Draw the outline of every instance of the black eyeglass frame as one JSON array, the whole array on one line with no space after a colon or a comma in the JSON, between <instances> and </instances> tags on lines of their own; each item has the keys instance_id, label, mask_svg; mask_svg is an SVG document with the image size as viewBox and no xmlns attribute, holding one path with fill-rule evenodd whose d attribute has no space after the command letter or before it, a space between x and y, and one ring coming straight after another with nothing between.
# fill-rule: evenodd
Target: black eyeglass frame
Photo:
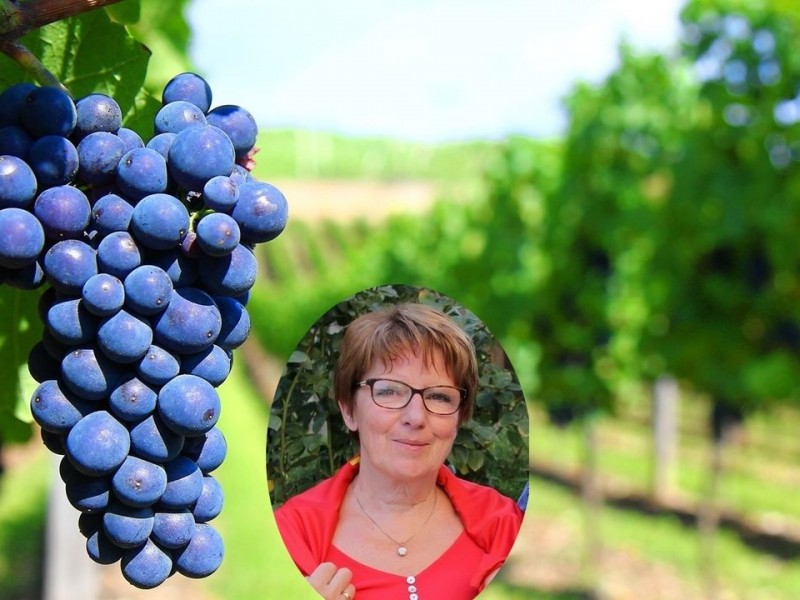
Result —
<instances>
[{"instance_id":1,"label":"black eyeglass frame","mask_svg":"<svg viewBox=\"0 0 800 600\"><path fill-rule=\"evenodd\" d=\"M378 378L370 378L356 383L357 387L361 387L368 386L370 390L370 397L375 404L380 407L389 410L400 410L408 406L415 394L419 394L425 408L429 413L441 416L446 416L454 414L458 412L462 406L467 394L467 390L460 387L441 384L422 388L415 388L407 383L399 380L383 377ZM379 404L374 397L374 391L373 384L378 381L389 381L401 384L409 388L412 392L405 404L397 407L389 407ZM445 388L457 390L460 395L460 401L457 407L451 412L447 413L435 412L429 409L425 400L424 392L435 388Z\"/></svg>"}]
</instances>

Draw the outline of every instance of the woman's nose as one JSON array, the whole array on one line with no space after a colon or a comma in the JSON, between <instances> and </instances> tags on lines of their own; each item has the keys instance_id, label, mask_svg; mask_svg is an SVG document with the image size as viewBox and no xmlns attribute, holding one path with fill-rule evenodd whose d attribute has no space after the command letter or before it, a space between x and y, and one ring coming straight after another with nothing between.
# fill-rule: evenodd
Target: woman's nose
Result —
<instances>
[{"instance_id":1,"label":"woman's nose","mask_svg":"<svg viewBox=\"0 0 800 600\"><path fill-rule=\"evenodd\" d=\"M407 421L411 423L416 423L423 422L427 417L427 410L420 392L413 392L408 404L406 405L404 413Z\"/></svg>"}]
</instances>

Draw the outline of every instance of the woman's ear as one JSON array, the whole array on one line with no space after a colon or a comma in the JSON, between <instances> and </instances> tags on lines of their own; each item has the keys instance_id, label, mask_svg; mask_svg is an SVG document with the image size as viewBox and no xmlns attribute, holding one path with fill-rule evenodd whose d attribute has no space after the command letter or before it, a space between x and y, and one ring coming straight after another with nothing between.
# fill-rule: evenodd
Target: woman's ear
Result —
<instances>
[{"instance_id":1,"label":"woman's ear","mask_svg":"<svg viewBox=\"0 0 800 600\"><path fill-rule=\"evenodd\" d=\"M350 431L356 432L358 428L354 417L355 407L355 399L353 399L352 405L352 411L349 409L347 404L341 401L338 401L338 405L343 418L345 424Z\"/></svg>"}]
</instances>

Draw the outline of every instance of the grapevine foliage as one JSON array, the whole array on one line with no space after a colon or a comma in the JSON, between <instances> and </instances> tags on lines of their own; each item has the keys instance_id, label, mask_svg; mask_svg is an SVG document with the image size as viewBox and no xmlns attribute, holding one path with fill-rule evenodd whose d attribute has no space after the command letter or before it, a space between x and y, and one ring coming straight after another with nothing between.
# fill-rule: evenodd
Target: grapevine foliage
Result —
<instances>
[{"instance_id":1,"label":"grapevine foliage","mask_svg":"<svg viewBox=\"0 0 800 600\"><path fill-rule=\"evenodd\" d=\"M359 315L392 303L419 302L436 306L461 326L473 340L478 354L480 381L473 418L461 427L448 462L460 476L489 485L514 498L518 497L528 479L528 414L519 383L506 357L485 325L472 313L454 300L429 289L406 285L388 285L364 290L337 304L316 321L292 353L279 384L271 409L267 442L267 471L272 502L276 506L333 473L358 451L344 424L332 394L333 367L346 325Z\"/></svg>"}]
</instances>

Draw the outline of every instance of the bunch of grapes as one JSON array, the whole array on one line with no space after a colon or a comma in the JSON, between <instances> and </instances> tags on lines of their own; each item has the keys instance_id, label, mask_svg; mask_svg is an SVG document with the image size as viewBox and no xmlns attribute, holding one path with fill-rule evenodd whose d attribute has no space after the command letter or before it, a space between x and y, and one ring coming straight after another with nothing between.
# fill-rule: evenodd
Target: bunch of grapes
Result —
<instances>
[{"instance_id":1,"label":"bunch of grapes","mask_svg":"<svg viewBox=\"0 0 800 600\"><path fill-rule=\"evenodd\" d=\"M223 542L211 522L222 510L223 493L212 473L224 460L228 446L218 426L220 399L217 390L230 373L234 351L251 332L246 300L258 274L254 246L279 236L287 222L287 202L279 189L250 175L258 126L249 112L233 104L212 108L209 83L194 73L181 73L166 85L149 142L123 126L120 107L110 95L92 94L75 101L62 89L19 83L0 92L0 282L23 290L43 287L38 304L44 334L28 355L29 372L39 384L31 400L31 410L47 449L61 456L60 471L69 501L80 513L78 527L86 538L87 555L100 564L120 563L124 577L136 587L153 588L176 572L192 578L209 576L222 564Z\"/></svg>"}]
</instances>

